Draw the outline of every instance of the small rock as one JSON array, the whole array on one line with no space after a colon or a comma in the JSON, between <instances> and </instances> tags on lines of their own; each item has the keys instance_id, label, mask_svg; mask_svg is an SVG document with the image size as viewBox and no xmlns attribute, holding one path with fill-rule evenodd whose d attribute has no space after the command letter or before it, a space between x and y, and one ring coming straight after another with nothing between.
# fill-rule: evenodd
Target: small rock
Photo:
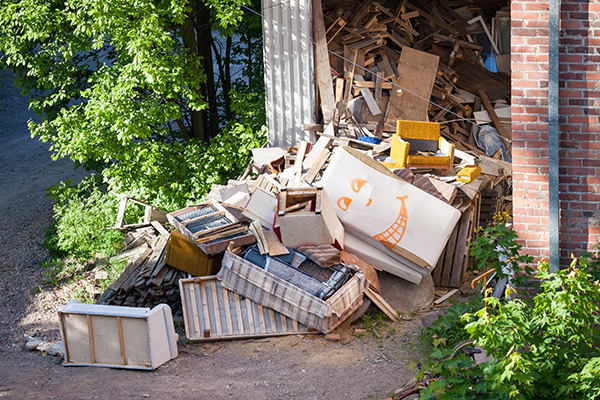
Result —
<instances>
[{"instance_id":1,"label":"small rock","mask_svg":"<svg viewBox=\"0 0 600 400\"><path fill-rule=\"evenodd\" d=\"M46 351L46 353L50 356L62 358L64 357L64 353L62 344L60 343L53 343Z\"/></svg>"},{"instance_id":2,"label":"small rock","mask_svg":"<svg viewBox=\"0 0 600 400\"><path fill-rule=\"evenodd\" d=\"M32 338L32 339L28 341L25 345L25 349L29 350L30 351L34 351L38 350L38 346L42 345L43 343L43 341L41 340Z\"/></svg>"},{"instance_id":3,"label":"small rock","mask_svg":"<svg viewBox=\"0 0 600 400\"><path fill-rule=\"evenodd\" d=\"M142 394L141 397L144 398L150 398L150 394Z\"/></svg>"}]
</instances>

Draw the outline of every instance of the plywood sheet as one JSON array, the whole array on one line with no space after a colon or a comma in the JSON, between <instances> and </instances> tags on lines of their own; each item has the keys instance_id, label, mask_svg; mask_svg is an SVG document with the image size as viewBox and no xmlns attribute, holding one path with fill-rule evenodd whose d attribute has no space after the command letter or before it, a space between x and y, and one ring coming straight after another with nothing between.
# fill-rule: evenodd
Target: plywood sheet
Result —
<instances>
[{"instance_id":1,"label":"plywood sheet","mask_svg":"<svg viewBox=\"0 0 600 400\"><path fill-rule=\"evenodd\" d=\"M394 120L399 119L417 121L428 121L428 112L429 101L433 87L438 68L439 58L438 56L407 47L403 47L397 69L400 77L392 80L403 89L401 94L394 88L392 91L392 95L389 106L388 116L388 120Z\"/></svg>"}]
</instances>

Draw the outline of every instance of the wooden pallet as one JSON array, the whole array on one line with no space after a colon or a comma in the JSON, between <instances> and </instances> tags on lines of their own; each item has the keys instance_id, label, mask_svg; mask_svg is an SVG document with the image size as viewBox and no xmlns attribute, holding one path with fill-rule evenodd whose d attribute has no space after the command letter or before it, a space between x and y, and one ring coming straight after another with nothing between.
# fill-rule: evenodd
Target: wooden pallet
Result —
<instances>
[{"instance_id":1,"label":"wooden pallet","mask_svg":"<svg viewBox=\"0 0 600 400\"><path fill-rule=\"evenodd\" d=\"M259 305L229 290L223 288L215 276L209 276L179 280L183 309L184 321L187 338L192 341L204 341L299 334L316 333L316 331L308 328L304 325L273 310Z\"/></svg>"}]
</instances>

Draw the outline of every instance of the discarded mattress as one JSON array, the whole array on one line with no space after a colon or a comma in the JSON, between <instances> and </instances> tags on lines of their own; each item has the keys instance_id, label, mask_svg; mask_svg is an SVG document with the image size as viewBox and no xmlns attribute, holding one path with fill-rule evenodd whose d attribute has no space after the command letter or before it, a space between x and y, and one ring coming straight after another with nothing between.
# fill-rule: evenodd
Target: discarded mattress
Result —
<instances>
[{"instance_id":1,"label":"discarded mattress","mask_svg":"<svg viewBox=\"0 0 600 400\"><path fill-rule=\"evenodd\" d=\"M429 270L435 266L461 214L457 209L397 177L375 161L361 153L347 147L338 147L333 154L320 182L333 204L337 215L347 231L355 232L380 242L389 250L418 265Z\"/></svg>"}]
</instances>

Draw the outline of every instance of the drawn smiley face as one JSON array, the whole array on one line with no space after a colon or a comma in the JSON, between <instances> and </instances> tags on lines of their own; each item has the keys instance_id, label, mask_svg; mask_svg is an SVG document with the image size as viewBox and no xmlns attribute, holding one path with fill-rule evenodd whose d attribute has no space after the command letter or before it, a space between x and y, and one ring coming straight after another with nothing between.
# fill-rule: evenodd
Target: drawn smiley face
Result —
<instances>
[{"instance_id":1,"label":"drawn smiley face","mask_svg":"<svg viewBox=\"0 0 600 400\"><path fill-rule=\"evenodd\" d=\"M364 179L356 178L351 181L350 185L353 192L359 194L364 185L368 183L368 181ZM348 197L342 196L337 200L337 204L340 209L344 211L347 211L351 204L353 199ZM372 200L370 197L365 205L367 207L371 206Z\"/></svg>"}]
</instances>

